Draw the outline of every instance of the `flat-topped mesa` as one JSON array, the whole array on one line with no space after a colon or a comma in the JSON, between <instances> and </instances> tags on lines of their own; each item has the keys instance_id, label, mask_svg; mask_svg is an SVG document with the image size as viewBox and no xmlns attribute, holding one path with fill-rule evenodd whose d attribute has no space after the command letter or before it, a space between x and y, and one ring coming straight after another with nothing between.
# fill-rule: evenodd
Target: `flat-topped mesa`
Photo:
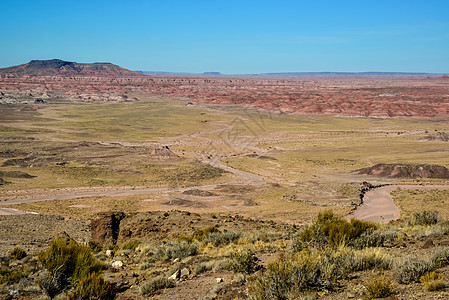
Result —
<instances>
[{"instance_id":1,"label":"flat-topped mesa","mask_svg":"<svg viewBox=\"0 0 449 300\"><path fill-rule=\"evenodd\" d=\"M6 74L18 76L24 76L28 75L33 76L52 76L56 75L65 76L89 76L112 77L130 77L145 76L143 74L120 67L111 63L83 63L71 62L58 59L53 59L49 60L32 60L28 63L16 66L0 69L0 74Z\"/></svg>"}]
</instances>

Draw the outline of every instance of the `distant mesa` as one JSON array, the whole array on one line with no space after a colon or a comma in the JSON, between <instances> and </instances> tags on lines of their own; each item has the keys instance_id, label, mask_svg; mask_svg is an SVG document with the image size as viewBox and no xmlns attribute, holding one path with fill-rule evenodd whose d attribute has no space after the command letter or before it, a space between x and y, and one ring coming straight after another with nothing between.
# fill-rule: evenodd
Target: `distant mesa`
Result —
<instances>
[{"instance_id":1,"label":"distant mesa","mask_svg":"<svg viewBox=\"0 0 449 300\"><path fill-rule=\"evenodd\" d=\"M16 66L0 69L0 74L11 74L21 76L25 75L46 76L62 75L63 76L101 76L126 77L145 76L140 73L132 71L118 66L111 63L83 63L71 62L58 59L53 59L49 60L32 60L28 63Z\"/></svg>"},{"instance_id":2,"label":"distant mesa","mask_svg":"<svg viewBox=\"0 0 449 300\"><path fill-rule=\"evenodd\" d=\"M221 73L219 72L203 72L203 75L221 75Z\"/></svg>"}]
</instances>

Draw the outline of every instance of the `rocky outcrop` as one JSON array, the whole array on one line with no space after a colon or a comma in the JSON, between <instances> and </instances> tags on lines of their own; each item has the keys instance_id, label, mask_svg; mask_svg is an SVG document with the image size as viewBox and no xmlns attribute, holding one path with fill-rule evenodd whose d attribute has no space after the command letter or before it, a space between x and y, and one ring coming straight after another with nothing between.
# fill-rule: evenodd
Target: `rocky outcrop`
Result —
<instances>
[{"instance_id":1,"label":"rocky outcrop","mask_svg":"<svg viewBox=\"0 0 449 300\"><path fill-rule=\"evenodd\" d=\"M120 227L120 222L125 218L125 214L122 212L107 212L98 214L95 218L91 220L91 232L92 240L105 245L111 243L116 243L119 235Z\"/></svg>"}]
</instances>

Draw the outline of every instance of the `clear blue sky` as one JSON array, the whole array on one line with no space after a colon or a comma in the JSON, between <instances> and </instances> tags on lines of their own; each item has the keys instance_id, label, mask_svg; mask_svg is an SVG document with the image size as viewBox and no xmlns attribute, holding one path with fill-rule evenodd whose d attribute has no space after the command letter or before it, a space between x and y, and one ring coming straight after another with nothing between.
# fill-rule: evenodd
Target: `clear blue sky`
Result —
<instances>
[{"instance_id":1,"label":"clear blue sky","mask_svg":"<svg viewBox=\"0 0 449 300\"><path fill-rule=\"evenodd\" d=\"M449 0L347 0L324 1L286 0L271 1L257 0L225 0L191 1L135 0L121 1L107 0L73 1L69 0L45 1L0 0L0 68L25 63L33 59L49 59L56 58L79 62L111 62L133 70L150 70L180 72L194 72L217 71L229 74L275 72L338 71L389 71L449 73Z\"/></svg>"}]
</instances>

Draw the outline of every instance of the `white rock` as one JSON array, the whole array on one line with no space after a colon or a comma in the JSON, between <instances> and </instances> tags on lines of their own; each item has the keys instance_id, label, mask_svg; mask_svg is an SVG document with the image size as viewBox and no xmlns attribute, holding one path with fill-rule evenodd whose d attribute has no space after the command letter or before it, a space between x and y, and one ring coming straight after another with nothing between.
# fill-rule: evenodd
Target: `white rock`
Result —
<instances>
[{"instance_id":1,"label":"white rock","mask_svg":"<svg viewBox=\"0 0 449 300\"><path fill-rule=\"evenodd\" d=\"M178 279L179 271L179 270L177 271L169 277L167 278L170 280L176 280Z\"/></svg>"},{"instance_id":2,"label":"white rock","mask_svg":"<svg viewBox=\"0 0 449 300\"><path fill-rule=\"evenodd\" d=\"M222 283L223 282L223 278L216 278L216 282L218 283Z\"/></svg>"},{"instance_id":3,"label":"white rock","mask_svg":"<svg viewBox=\"0 0 449 300\"><path fill-rule=\"evenodd\" d=\"M121 261L115 261L112 263L112 267L118 269L116 268L121 268L123 266L123 262Z\"/></svg>"}]
</instances>

